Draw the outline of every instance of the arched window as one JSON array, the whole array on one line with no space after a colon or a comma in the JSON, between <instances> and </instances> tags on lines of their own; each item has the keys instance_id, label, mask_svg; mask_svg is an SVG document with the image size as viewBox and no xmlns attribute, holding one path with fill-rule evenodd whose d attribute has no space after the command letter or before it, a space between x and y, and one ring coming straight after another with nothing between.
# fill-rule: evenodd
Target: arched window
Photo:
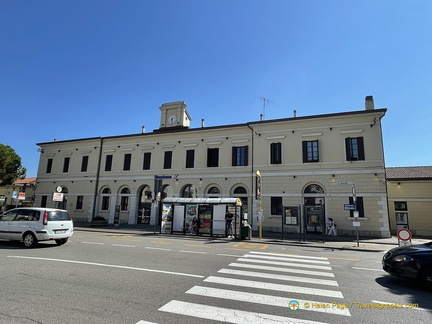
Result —
<instances>
[{"instance_id":1,"label":"arched window","mask_svg":"<svg viewBox=\"0 0 432 324\"><path fill-rule=\"evenodd\" d=\"M184 198L195 198L196 196L196 191L197 193L195 186L191 184L189 184L184 187L183 188L181 194L183 199Z\"/></svg>"},{"instance_id":2,"label":"arched window","mask_svg":"<svg viewBox=\"0 0 432 324\"><path fill-rule=\"evenodd\" d=\"M315 184L311 184L307 186L304 191L305 194L320 194L324 193L324 189L319 185Z\"/></svg>"},{"instance_id":3,"label":"arched window","mask_svg":"<svg viewBox=\"0 0 432 324\"><path fill-rule=\"evenodd\" d=\"M233 193L236 194L247 194L247 192L245 188L241 186L240 186L236 188L235 188Z\"/></svg>"}]
</instances>

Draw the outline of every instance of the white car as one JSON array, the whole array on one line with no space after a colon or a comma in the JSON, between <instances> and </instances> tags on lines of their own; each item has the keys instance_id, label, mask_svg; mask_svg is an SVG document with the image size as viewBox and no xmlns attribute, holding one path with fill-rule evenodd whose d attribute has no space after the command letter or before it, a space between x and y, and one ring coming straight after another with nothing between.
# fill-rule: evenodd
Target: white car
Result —
<instances>
[{"instance_id":1,"label":"white car","mask_svg":"<svg viewBox=\"0 0 432 324\"><path fill-rule=\"evenodd\" d=\"M14 240L23 242L25 247L35 247L39 241L55 240L58 245L64 245L73 234L73 223L72 219L67 211L53 208L42 208L31 207L27 208L16 208L8 211L0 215L0 239Z\"/></svg>"}]
</instances>

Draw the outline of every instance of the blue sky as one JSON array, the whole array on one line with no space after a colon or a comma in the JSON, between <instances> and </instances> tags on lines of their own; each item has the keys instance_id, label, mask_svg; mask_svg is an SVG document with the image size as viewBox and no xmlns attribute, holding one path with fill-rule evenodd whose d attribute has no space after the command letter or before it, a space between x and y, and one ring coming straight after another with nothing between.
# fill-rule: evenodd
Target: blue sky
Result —
<instances>
[{"instance_id":1,"label":"blue sky","mask_svg":"<svg viewBox=\"0 0 432 324\"><path fill-rule=\"evenodd\" d=\"M140 133L143 124L148 132L158 128L161 103L185 100L192 119L192 127L200 127L202 118L207 126L232 124L258 120L264 108L260 96L272 101L266 105L265 120L292 117L295 109L298 116L364 110L364 97L373 94L376 108L388 108L383 124L386 166L409 166L432 165L432 113L432 0L371 0L91 0L0 0L0 143L11 146L20 155L28 177L36 176L39 159L36 143L82 138Z\"/></svg>"}]
</instances>

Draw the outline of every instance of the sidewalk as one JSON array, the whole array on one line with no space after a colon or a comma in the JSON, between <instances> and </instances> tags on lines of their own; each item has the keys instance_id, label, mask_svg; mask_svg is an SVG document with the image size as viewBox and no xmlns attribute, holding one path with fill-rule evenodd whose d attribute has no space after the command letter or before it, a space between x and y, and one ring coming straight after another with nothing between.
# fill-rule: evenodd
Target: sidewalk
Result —
<instances>
[{"instance_id":1,"label":"sidewalk","mask_svg":"<svg viewBox=\"0 0 432 324\"><path fill-rule=\"evenodd\" d=\"M365 238L359 237L358 247L357 245L357 238L344 236L340 237L336 237L324 236L324 243L322 234L306 234L306 241L300 241L300 234L284 234L284 239L282 239L282 233L262 232L262 239L257 232L253 232L251 240L241 240L235 239L234 241L257 244L275 244L310 247L329 249L349 250L353 250L371 252L384 252L398 246L398 238L393 236L389 238ZM99 227L93 227L81 224L74 225L75 231L105 232L108 233L161 236L170 238L177 237L182 237L199 240L229 240L228 238L211 236L192 236L180 234L161 234L158 227L155 228L153 225L124 225L116 226L110 225ZM420 244L432 241L432 239L422 238L420 239L414 238L411 240L412 244Z\"/></svg>"}]
</instances>

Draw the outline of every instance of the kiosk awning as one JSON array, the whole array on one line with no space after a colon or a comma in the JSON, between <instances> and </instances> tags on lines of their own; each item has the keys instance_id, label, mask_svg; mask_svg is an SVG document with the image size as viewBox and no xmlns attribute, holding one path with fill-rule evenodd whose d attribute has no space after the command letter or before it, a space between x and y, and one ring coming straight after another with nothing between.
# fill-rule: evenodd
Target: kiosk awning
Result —
<instances>
[{"instance_id":1,"label":"kiosk awning","mask_svg":"<svg viewBox=\"0 0 432 324\"><path fill-rule=\"evenodd\" d=\"M161 202L165 203L169 203L188 204L234 204L240 206L242 205L240 199L238 198L166 198Z\"/></svg>"}]
</instances>

